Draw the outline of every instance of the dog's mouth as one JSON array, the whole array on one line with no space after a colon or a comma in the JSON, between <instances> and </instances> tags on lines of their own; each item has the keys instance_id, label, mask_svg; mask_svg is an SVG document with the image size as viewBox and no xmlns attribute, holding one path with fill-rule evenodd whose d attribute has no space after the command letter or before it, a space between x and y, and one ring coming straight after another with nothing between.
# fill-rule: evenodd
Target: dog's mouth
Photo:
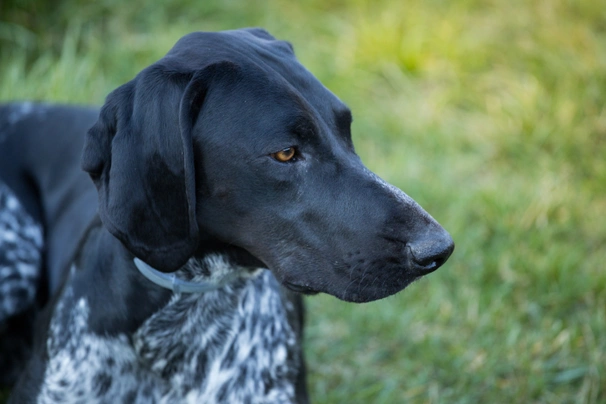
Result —
<instances>
[{"instance_id":1,"label":"dog's mouth","mask_svg":"<svg viewBox=\"0 0 606 404\"><path fill-rule=\"evenodd\" d=\"M289 261L267 266L272 271L283 287L293 292L305 295L315 295L321 293L325 293L347 302L363 303L381 299L399 292L418 279L438 269L442 263L436 260L419 265L412 262L407 253L401 256L389 256L369 258L364 257L365 265L358 262L363 259L357 256L355 260L344 261L338 265L332 266L325 262L314 261L310 266L311 259L301 259L295 262ZM283 268L298 268L298 271L287 270ZM336 261L329 260L331 264Z\"/></svg>"},{"instance_id":2,"label":"dog's mouth","mask_svg":"<svg viewBox=\"0 0 606 404\"><path fill-rule=\"evenodd\" d=\"M325 244L320 244L320 240L308 238L294 241L284 237L287 241L275 242L263 242L246 249L269 268L282 286L291 291L305 295L325 293L348 302L363 303L385 298L401 291L416 280L437 270L446 262L455 247L450 235L435 224L436 229L428 236L424 233L409 240L402 237L363 237L353 240L335 236L323 240ZM305 235L309 233L318 234L317 229L306 229ZM276 244L280 245L280 249L273 248Z\"/></svg>"},{"instance_id":3,"label":"dog's mouth","mask_svg":"<svg viewBox=\"0 0 606 404\"><path fill-rule=\"evenodd\" d=\"M363 303L378 300L400 292L412 283L434 271L440 267L440 262L429 262L421 268L406 261L399 260L395 262L383 262L377 265L348 267L348 266L318 270L319 265L301 269L295 277L291 272L284 278L284 270L273 271L282 286L293 292L305 295L315 295L319 293L326 293L346 302Z\"/></svg>"}]
</instances>

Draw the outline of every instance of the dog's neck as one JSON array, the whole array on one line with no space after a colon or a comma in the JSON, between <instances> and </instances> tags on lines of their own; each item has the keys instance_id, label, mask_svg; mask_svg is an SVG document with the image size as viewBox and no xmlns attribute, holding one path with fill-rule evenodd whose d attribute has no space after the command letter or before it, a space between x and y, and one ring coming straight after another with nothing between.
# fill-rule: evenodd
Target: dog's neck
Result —
<instances>
[{"instance_id":1,"label":"dog's neck","mask_svg":"<svg viewBox=\"0 0 606 404\"><path fill-rule=\"evenodd\" d=\"M122 332L129 333L133 332L147 319L157 311L166 305L173 295L173 291L160 286L146 278L137 268L134 262L135 258L122 242L111 234L98 217L90 223L78 248L79 253L73 258L75 273L69 276L72 280L66 283L82 284L82 292L86 291L93 312L101 311L108 302L119 308L109 317L104 317L98 321L93 320L91 326L97 332L110 334ZM264 265L245 250L206 237L196 252L183 267L174 272L175 277L186 282L215 282L226 275L233 274L232 280L246 277ZM123 311L129 313L128 317L122 316ZM80 294L77 287L74 294ZM144 306L139 301L147 301ZM106 324L111 324L110 330Z\"/></svg>"},{"instance_id":2,"label":"dog's neck","mask_svg":"<svg viewBox=\"0 0 606 404\"><path fill-rule=\"evenodd\" d=\"M165 273L157 270L138 258L134 259L135 266L142 275L152 283L177 293L205 293L222 287L240 278L246 278L259 269L266 267L263 263L245 250L210 238L206 238L193 256L179 269L172 273Z\"/></svg>"}]
</instances>

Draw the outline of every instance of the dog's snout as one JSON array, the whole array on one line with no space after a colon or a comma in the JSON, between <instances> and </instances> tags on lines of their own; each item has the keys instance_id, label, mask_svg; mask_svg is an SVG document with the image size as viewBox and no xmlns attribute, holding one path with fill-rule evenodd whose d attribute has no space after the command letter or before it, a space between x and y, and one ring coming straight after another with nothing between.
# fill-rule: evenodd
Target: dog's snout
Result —
<instances>
[{"instance_id":1,"label":"dog's snout","mask_svg":"<svg viewBox=\"0 0 606 404\"><path fill-rule=\"evenodd\" d=\"M408 244L412 262L419 275L425 275L438 269L441 265L445 263L452 253L454 249L454 243L451 237L443 228L439 234L434 236L430 235L419 240L413 241Z\"/></svg>"}]
</instances>

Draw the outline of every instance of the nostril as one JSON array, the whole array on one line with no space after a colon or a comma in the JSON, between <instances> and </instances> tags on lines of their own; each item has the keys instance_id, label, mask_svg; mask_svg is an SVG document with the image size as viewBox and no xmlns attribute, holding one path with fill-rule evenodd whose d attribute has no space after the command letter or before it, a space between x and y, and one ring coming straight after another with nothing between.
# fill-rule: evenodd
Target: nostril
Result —
<instances>
[{"instance_id":1,"label":"nostril","mask_svg":"<svg viewBox=\"0 0 606 404\"><path fill-rule=\"evenodd\" d=\"M425 239L421 241L413 242L408 245L413 263L422 274L426 274L434 271L445 263L454 249L454 243L448 233L436 239Z\"/></svg>"},{"instance_id":2,"label":"nostril","mask_svg":"<svg viewBox=\"0 0 606 404\"><path fill-rule=\"evenodd\" d=\"M438 257L430 256L423 256L418 253L418 251L416 251L411 248L411 251L412 257L415 263L416 264L421 267L434 267L438 265L438 261L444 261Z\"/></svg>"}]
</instances>

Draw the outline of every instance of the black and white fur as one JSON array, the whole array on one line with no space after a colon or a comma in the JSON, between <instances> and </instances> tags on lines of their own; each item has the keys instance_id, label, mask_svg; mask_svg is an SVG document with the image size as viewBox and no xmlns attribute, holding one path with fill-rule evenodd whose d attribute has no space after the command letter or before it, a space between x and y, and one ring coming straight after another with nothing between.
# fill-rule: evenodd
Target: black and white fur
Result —
<instances>
[{"instance_id":1,"label":"black and white fur","mask_svg":"<svg viewBox=\"0 0 606 404\"><path fill-rule=\"evenodd\" d=\"M0 370L0 385L13 383L18 376L19 369L23 367L26 360L31 353L33 319L38 309L37 295L42 273L42 227L40 223L36 222L26 210L17 197L7 185L0 181Z\"/></svg>"},{"instance_id":2,"label":"black and white fur","mask_svg":"<svg viewBox=\"0 0 606 404\"><path fill-rule=\"evenodd\" d=\"M157 403L189 402L194 403L289 403L295 401L295 390L292 381L296 379L300 353L296 335L287 320L288 311L296 310L292 304L284 304L279 285L269 271L262 269L252 270L235 267L221 255L209 255L200 261L192 259L177 273L195 281L211 279L227 272L240 271L243 277L220 289L203 294L174 294L166 305L150 317L133 333L122 333L108 337L97 334L87 327L91 308L85 297L75 298L72 290L67 287L57 306L57 314L51 322L48 340L49 361L37 401L44 403L100 402Z\"/></svg>"},{"instance_id":3,"label":"black and white fur","mask_svg":"<svg viewBox=\"0 0 606 404\"><path fill-rule=\"evenodd\" d=\"M0 324L4 323L8 318L16 315L27 309L34 304L38 284L41 272L42 228L28 213L8 186L0 181Z\"/></svg>"},{"instance_id":4,"label":"black and white fur","mask_svg":"<svg viewBox=\"0 0 606 404\"><path fill-rule=\"evenodd\" d=\"M33 256L41 252L40 279L46 280L36 296L52 295L38 321L32 355L11 395L13 403L214 402L271 403L308 402L301 344L303 317L301 294L327 293L350 302L366 302L389 296L444 264L455 247L448 233L410 197L369 171L355 153L350 131L351 111L298 62L290 45L257 28L214 33L200 32L184 36L166 56L111 93L102 109L26 103L0 106L0 178L43 233L43 245L31 242ZM179 294L152 283L136 269L135 257L157 269L194 281L219 279L228 272L238 274L237 279L219 289L201 294ZM10 201L0 215L21 215ZM29 234L25 220L16 233ZM0 336L0 348L4 342L12 330ZM11 272L23 262L13 260ZM287 149L287 159L278 156Z\"/></svg>"}]
</instances>

